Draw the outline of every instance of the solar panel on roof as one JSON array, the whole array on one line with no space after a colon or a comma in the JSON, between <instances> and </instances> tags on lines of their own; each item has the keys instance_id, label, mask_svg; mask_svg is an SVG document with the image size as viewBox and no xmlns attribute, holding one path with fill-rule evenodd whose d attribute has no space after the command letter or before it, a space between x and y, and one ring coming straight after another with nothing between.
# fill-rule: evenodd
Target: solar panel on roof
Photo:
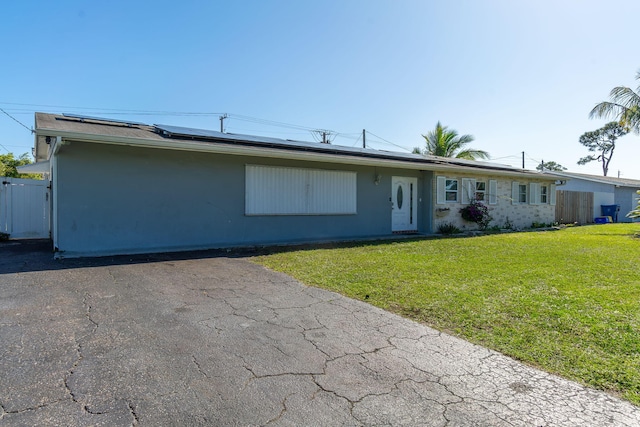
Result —
<instances>
[{"instance_id":1,"label":"solar panel on roof","mask_svg":"<svg viewBox=\"0 0 640 427\"><path fill-rule=\"evenodd\" d=\"M153 124L156 128L171 135L180 136L198 137L213 138L219 138L217 137L228 135L217 131L202 129L184 127L169 125Z\"/></svg>"},{"instance_id":2,"label":"solar panel on roof","mask_svg":"<svg viewBox=\"0 0 640 427\"><path fill-rule=\"evenodd\" d=\"M155 124L154 126L171 137L183 137L207 139L253 143L264 145L274 145L331 152L341 152L353 154L375 154L387 156L391 153L377 150L349 147L338 145L323 144L315 142L289 140L267 137L226 133L210 130L190 128L167 125ZM416 156L408 153L407 157L414 157ZM393 153L395 155L404 155L401 153Z\"/></svg>"},{"instance_id":3,"label":"solar panel on roof","mask_svg":"<svg viewBox=\"0 0 640 427\"><path fill-rule=\"evenodd\" d=\"M63 117L73 118L83 120L90 120L106 122L110 122L131 125L135 125L148 126L144 123L124 120L102 118L68 113L63 113Z\"/></svg>"},{"instance_id":4,"label":"solar panel on roof","mask_svg":"<svg viewBox=\"0 0 640 427\"><path fill-rule=\"evenodd\" d=\"M451 158L443 158L431 156L424 156L416 154L395 152L365 148L351 147L313 142L298 141L256 136L225 133L211 130L157 124L153 125L168 137L185 138L225 142L234 142L269 147L274 147L299 150L364 157L391 159L406 161L430 163L442 163L465 166L485 168L496 168L506 170L513 169L512 167L468 160Z\"/></svg>"}]
</instances>

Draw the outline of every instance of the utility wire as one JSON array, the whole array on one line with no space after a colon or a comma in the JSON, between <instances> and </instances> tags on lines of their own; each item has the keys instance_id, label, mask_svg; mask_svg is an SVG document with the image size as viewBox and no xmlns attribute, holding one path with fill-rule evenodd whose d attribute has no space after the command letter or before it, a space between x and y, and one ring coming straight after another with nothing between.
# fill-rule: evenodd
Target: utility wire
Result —
<instances>
[{"instance_id":1,"label":"utility wire","mask_svg":"<svg viewBox=\"0 0 640 427\"><path fill-rule=\"evenodd\" d=\"M409 150L405 147L403 147L401 146L384 139L384 138L378 136L369 131L367 131L365 132L389 144L406 151L411 152L411 150Z\"/></svg>"},{"instance_id":2,"label":"utility wire","mask_svg":"<svg viewBox=\"0 0 640 427\"><path fill-rule=\"evenodd\" d=\"M16 122L22 126L30 132L33 133L33 130L28 127L24 124L8 113L4 110L5 109L0 108L0 111Z\"/></svg>"},{"instance_id":3,"label":"utility wire","mask_svg":"<svg viewBox=\"0 0 640 427\"><path fill-rule=\"evenodd\" d=\"M274 131L270 130L268 131L264 131L260 129L245 128L233 126L225 126L225 129L230 132L253 132L273 134L296 135L308 135L308 132L301 132L281 131Z\"/></svg>"},{"instance_id":4,"label":"utility wire","mask_svg":"<svg viewBox=\"0 0 640 427\"><path fill-rule=\"evenodd\" d=\"M229 114L229 116L238 120L256 123L259 124L288 128L299 130L312 131L318 130L318 128L292 124L265 119L262 119L248 116L235 114Z\"/></svg>"},{"instance_id":5,"label":"utility wire","mask_svg":"<svg viewBox=\"0 0 640 427\"><path fill-rule=\"evenodd\" d=\"M79 107L44 104L34 104L22 103L0 102L0 105L7 105L23 107L40 107L80 111L84 114L107 115L125 115L148 116L215 116L220 115L223 113L210 112L169 111L157 110L121 109L90 107ZM321 130L317 127L312 127L259 118L237 114L227 114L227 117L242 121L253 123L260 125L277 127L309 132L315 141L319 142L319 132L326 132L327 141L332 142L339 137L356 141L352 146L356 146L362 137L362 133L344 133L327 130ZM366 132L379 140L405 151L411 151L404 147L387 140L369 131ZM23 108L10 108L20 114L32 113L33 109ZM1 111L8 116L31 132L33 131L4 110L0 108ZM258 129L255 129L256 132L262 132ZM271 131L266 132L276 133ZM241 129L233 127L238 130Z\"/></svg>"},{"instance_id":6,"label":"utility wire","mask_svg":"<svg viewBox=\"0 0 640 427\"><path fill-rule=\"evenodd\" d=\"M351 146L351 147L355 147L358 143L359 142L361 137L362 137L362 133L361 135L360 133L354 144L352 145Z\"/></svg>"},{"instance_id":7,"label":"utility wire","mask_svg":"<svg viewBox=\"0 0 640 427\"><path fill-rule=\"evenodd\" d=\"M151 115L155 114L162 115L194 115L198 116L215 115L219 115L223 113L209 112L191 112L169 111L140 110L134 109L119 109L95 107L79 107L55 105L41 104L11 103L9 102L0 102L3 105L13 105L37 107L43 107L70 110L100 111L100 114L108 114L104 112L114 112L110 114L140 114Z\"/></svg>"}]
</instances>

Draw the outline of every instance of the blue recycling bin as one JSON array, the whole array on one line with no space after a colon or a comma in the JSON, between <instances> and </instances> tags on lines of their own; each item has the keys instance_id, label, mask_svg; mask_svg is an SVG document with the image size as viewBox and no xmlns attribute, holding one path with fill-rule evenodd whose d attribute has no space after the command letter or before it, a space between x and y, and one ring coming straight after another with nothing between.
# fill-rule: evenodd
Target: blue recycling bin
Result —
<instances>
[{"instance_id":1,"label":"blue recycling bin","mask_svg":"<svg viewBox=\"0 0 640 427\"><path fill-rule=\"evenodd\" d=\"M613 205L601 205L601 215L605 217L610 216L613 220L613 222L618 222L618 218L617 217L620 206L615 204Z\"/></svg>"}]
</instances>

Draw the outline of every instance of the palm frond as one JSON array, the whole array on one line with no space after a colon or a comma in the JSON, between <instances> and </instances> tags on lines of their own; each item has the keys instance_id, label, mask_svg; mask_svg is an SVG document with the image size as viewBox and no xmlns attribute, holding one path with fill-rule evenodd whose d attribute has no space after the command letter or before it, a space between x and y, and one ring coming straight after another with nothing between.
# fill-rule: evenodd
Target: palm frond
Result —
<instances>
[{"instance_id":1,"label":"palm frond","mask_svg":"<svg viewBox=\"0 0 640 427\"><path fill-rule=\"evenodd\" d=\"M593 108L589 114L589 118L611 118L620 116L624 111L626 107L617 103L604 101L599 103Z\"/></svg>"},{"instance_id":2,"label":"palm frond","mask_svg":"<svg viewBox=\"0 0 640 427\"><path fill-rule=\"evenodd\" d=\"M460 157L460 153L463 153L461 158L467 158L471 159L482 158L488 158L488 154L481 150L464 150L465 146L475 140L472 135L459 135L457 131L444 126L438 121L434 129L422 135L425 140L425 148L422 154L444 157ZM464 153L472 153L468 155Z\"/></svg>"},{"instance_id":3,"label":"palm frond","mask_svg":"<svg viewBox=\"0 0 640 427\"><path fill-rule=\"evenodd\" d=\"M456 158L472 160L485 159L489 159L490 157L489 153L483 150L471 149L467 149L461 151L455 156Z\"/></svg>"},{"instance_id":4,"label":"palm frond","mask_svg":"<svg viewBox=\"0 0 640 427\"><path fill-rule=\"evenodd\" d=\"M610 93L610 98L613 103L619 104L625 107L629 108L635 105L640 105L640 96L631 89L627 87L621 86L612 89Z\"/></svg>"},{"instance_id":5,"label":"palm frond","mask_svg":"<svg viewBox=\"0 0 640 427\"><path fill-rule=\"evenodd\" d=\"M596 104L589 114L589 118L612 118L616 120L628 130L633 130L636 134L640 134L640 85L635 92L630 87L623 86L613 87L609 94L610 100ZM640 80L640 69L636 74L636 80Z\"/></svg>"}]
</instances>

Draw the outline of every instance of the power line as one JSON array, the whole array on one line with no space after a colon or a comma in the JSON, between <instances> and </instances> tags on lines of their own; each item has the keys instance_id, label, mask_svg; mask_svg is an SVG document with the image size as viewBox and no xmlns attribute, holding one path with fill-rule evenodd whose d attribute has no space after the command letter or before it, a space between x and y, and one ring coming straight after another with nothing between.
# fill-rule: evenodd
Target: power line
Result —
<instances>
[{"instance_id":1,"label":"power line","mask_svg":"<svg viewBox=\"0 0 640 427\"><path fill-rule=\"evenodd\" d=\"M509 155L511 156L506 156L495 158L492 157L490 160L494 160L509 159L520 159L521 157L522 156L514 155Z\"/></svg>"},{"instance_id":2,"label":"power line","mask_svg":"<svg viewBox=\"0 0 640 427\"><path fill-rule=\"evenodd\" d=\"M28 127L24 124L11 115L1 108L0 107L0 111L16 122L22 126L30 132L33 133L33 130Z\"/></svg>"},{"instance_id":3,"label":"power line","mask_svg":"<svg viewBox=\"0 0 640 427\"><path fill-rule=\"evenodd\" d=\"M155 115L153 114L162 115L193 115L198 116L217 115L224 114L217 112L196 112L174 111L150 110L128 109L100 108L102 107L81 107L67 106L43 104L12 103L8 102L0 102L3 105L14 105L36 107L42 107L69 110L93 110L94 112L98 111L102 114L132 114ZM111 112L113 113L106 113Z\"/></svg>"},{"instance_id":4,"label":"power line","mask_svg":"<svg viewBox=\"0 0 640 427\"><path fill-rule=\"evenodd\" d=\"M365 132L389 144L406 151L410 152L412 150L409 150L405 147L403 147L401 146L384 139L385 138L380 137L377 135L369 131L367 131Z\"/></svg>"},{"instance_id":5,"label":"power line","mask_svg":"<svg viewBox=\"0 0 640 427\"><path fill-rule=\"evenodd\" d=\"M234 118L238 120L256 123L266 125L280 127L295 129L297 130L314 131L318 130L318 128L311 127L281 122L266 119L262 119L243 115L233 114L229 114L229 117Z\"/></svg>"},{"instance_id":6,"label":"power line","mask_svg":"<svg viewBox=\"0 0 640 427\"><path fill-rule=\"evenodd\" d=\"M354 144L352 145L351 146L351 147L355 147L358 143L359 142L361 137L362 137L362 133L361 135L360 133Z\"/></svg>"},{"instance_id":7,"label":"power line","mask_svg":"<svg viewBox=\"0 0 640 427\"><path fill-rule=\"evenodd\" d=\"M64 110L78 110L83 112L83 114L110 115L153 116L191 116L195 117L204 116L218 116L225 114L227 118L258 124L259 125L286 128L301 131L309 132L316 142L333 142L338 137L351 140L355 140L354 146L358 143L363 136L360 132L356 133L344 133L312 127L237 114L212 112L174 111L130 109L122 109L91 107L79 107L58 105L0 102L0 105L7 105L23 107L37 107L54 108ZM367 131L369 134L383 142L405 151L411 152L407 148L394 143L383 138L371 132ZM18 114L32 113L35 110L26 108L10 108ZM4 113L24 127L31 131L29 128L5 111L0 109ZM255 129L254 131L259 132L276 133L272 131L262 131ZM240 130L237 126L232 128Z\"/></svg>"},{"instance_id":8,"label":"power line","mask_svg":"<svg viewBox=\"0 0 640 427\"><path fill-rule=\"evenodd\" d=\"M268 131L264 131L260 129L250 128L245 128L228 125L224 127L229 131L235 131L235 132L239 131L246 132L258 132L272 134L296 135L308 135L308 132L302 132L280 131L274 131L270 130Z\"/></svg>"}]
</instances>

